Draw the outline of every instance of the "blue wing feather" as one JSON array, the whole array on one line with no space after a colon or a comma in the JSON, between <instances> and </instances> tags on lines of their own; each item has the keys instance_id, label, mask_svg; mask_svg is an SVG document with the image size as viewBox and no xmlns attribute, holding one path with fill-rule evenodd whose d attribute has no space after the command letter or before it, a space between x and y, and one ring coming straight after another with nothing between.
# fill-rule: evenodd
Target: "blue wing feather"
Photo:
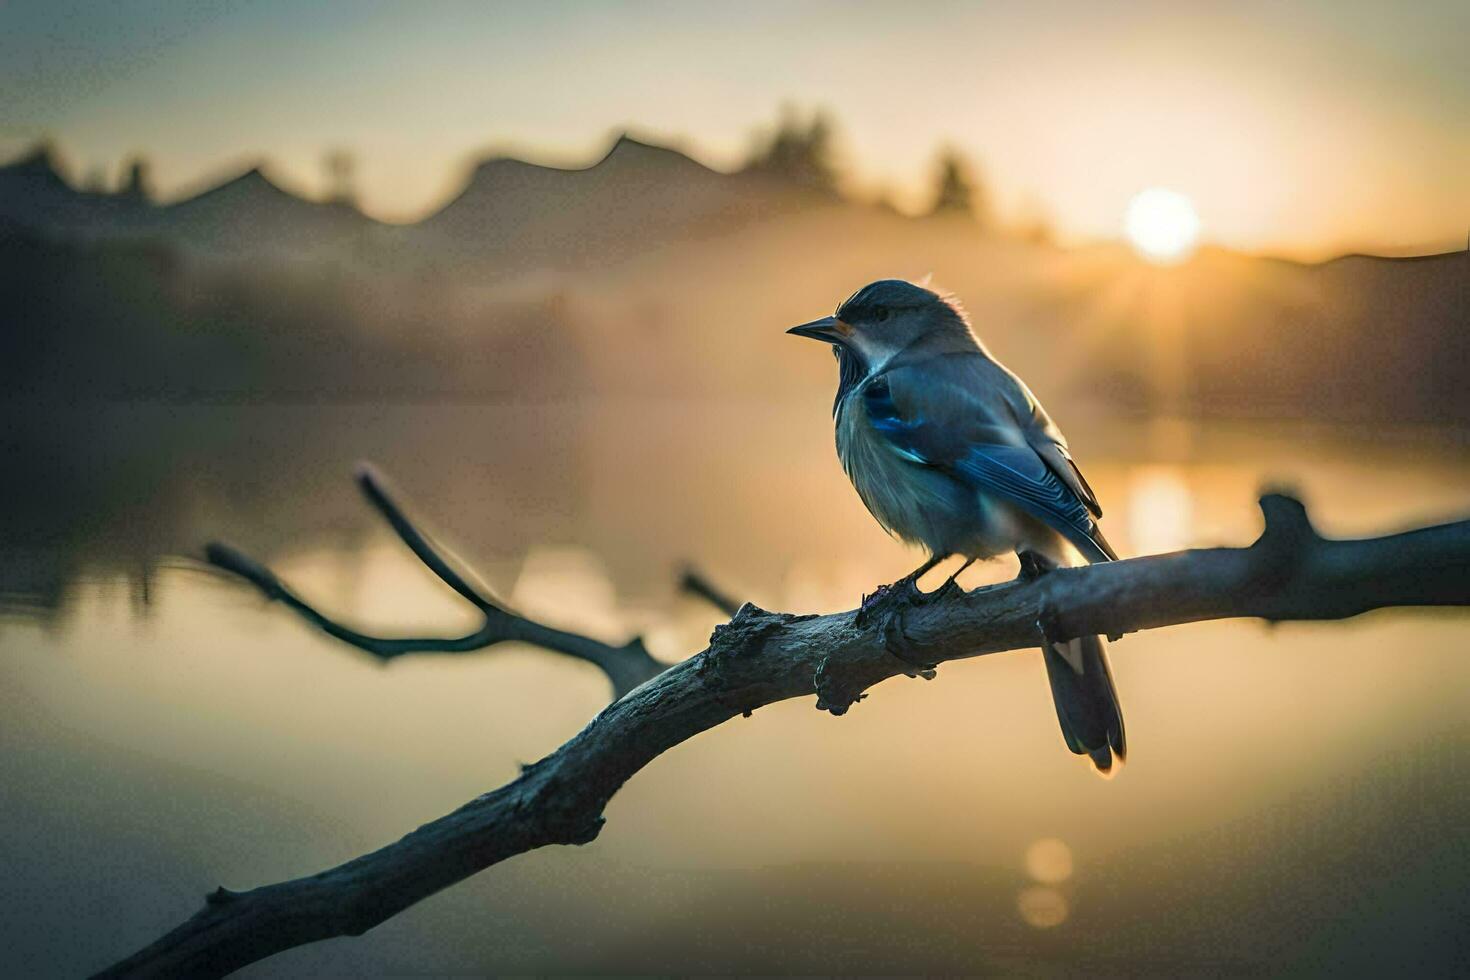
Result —
<instances>
[{"instance_id":1,"label":"blue wing feather","mask_svg":"<svg viewBox=\"0 0 1470 980\"><path fill-rule=\"evenodd\" d=\"M979 488L1011 500L1031 514L1061 532L1091 560L1104 561L1110 557L1095 538L1095 526L1085 505L1060 479L1029 446L975 445L952 468Z\"/></svg>"},{"instance_id":2,"label":"blue wing feather","mask_svg":"<svg viewBox=\"0 0 1470 980\"><path fill-rule=\"evenodd\" d=\"M863 390L863 397L869 420L874 429L884 436L899 453L911 461L921 463L931 463L917 448L917 438L926 423L922 417L907 419L900 413L892 397L891 389L886 380L881 376Z\"/></svg>"},{"instance_id":3,"label":"blue wing feather","mask_svg":"<svg viewBox=\"0 0 1470 980\"><path fill-rule=\"evenodd\" d=\"M1092 561L1105 561L1113 557L1101 541L1086 504L1074 493L1030 446L969 442L955 446L953 429L935 424L921 413L910 411L907 415L899 409L887 379L880 375L863 389L862 396L871 426L901 455L913 462L941 467L977 489L1007 499L1063 534Z\"/></svg>"}]
</instances>

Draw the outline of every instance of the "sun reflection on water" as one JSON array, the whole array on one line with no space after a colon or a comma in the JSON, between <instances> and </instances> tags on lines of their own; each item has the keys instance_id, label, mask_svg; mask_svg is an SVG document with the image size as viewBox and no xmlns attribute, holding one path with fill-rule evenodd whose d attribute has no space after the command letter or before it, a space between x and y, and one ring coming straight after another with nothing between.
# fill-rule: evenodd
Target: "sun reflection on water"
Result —
<instances>
[{"instance_id":1,"label":"sun reflection on water","mask_svg":"<svg viewBox=\"0 0 1470 980\"><path fill-rule=\"evenodd\" d=\"M1037 929L1053 928L1065 922L1070 914L1069 904L1065 896L1054 886L1066 881L1073 875L1074 866L1072 850L1066 842L1057 838L1040 838L1030 844L1025 851L1024 860L1026 871L1038 884L1025 886L1017 895L1017 911L1024 922Z\"/></svg>"},{"instance_id":2,"label":"sun reflection on water","mask_svg":"<svg viewBox=\"0 0 1470 980\"><path fill-rule=\"evenodd\" d=\"M1025 861L1027 872L1037 881L1044 884L1057 884L1071 877L1073 870L1073 858L1071 849L1064 841L1054 838L1043 838L1032 843L1026 850Z\"/></svg>"},{"instance_id":3,"label":"sun reflection on water","mask_svg":"<svg viewBox=\"0 0 1470 980\"><path fill-rule=\"evenodd\" d=\"M1052 928L1065 922L1069 916L1070 910L1065 897L1054 888L1039 885L1025 887L1017 897L1017 909L1022 919L1030 926L1040 929Z\"/></svg>"},{"instance_id":4,"label":"sun reflection on water","mask_svg":"<svg viewBox=\"0 0 1470 980\"><path fill-rule=\"evenodd\" d=\"M1154 554L1174 551L1186 547L1190 543L1193 518L1192 496L1181 467L1166 465L1148 465L1132 469L1129 481L1128 525L1132 551L1136 554Z\"/></svg>"}]
</instances>

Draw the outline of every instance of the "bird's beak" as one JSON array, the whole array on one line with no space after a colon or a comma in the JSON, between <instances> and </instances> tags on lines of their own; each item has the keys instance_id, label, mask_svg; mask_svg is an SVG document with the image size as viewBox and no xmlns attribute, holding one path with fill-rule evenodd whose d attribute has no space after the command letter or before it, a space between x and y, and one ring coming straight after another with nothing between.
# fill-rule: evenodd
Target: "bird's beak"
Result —
<instances>
[{"instance_id":1,"label":"bird's beak","mask_svg":"<svg viewBox=\"0 0 1470 980\"><path fill-rule=\"evenodd\" d=\"M852 326L834 316L828 316L793 327L786 331L789 334L835 344L843 343L852 333Z\"/></svg>"}]
</instances>

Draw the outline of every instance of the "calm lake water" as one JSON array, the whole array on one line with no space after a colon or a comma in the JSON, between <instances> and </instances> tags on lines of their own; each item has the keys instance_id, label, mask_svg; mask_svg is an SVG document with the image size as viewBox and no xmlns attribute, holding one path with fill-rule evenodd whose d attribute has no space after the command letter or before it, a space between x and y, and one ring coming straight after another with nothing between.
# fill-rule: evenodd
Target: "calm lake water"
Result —
<instances>
[{"instance_id":1,"label":"calm lake water","mask_svg":"<svg viewBox=\"0 0 1470 980\"><path fill-rule=\"evenodd\" d=\"M641 630L655 654L672 661L700 649L719 615L673 587L688 562L733 594L795 613L840 610L918 562L867 517L834 458L825 401L784 403L629 402L522 405L113 407L7 411L0 524L0 708L4 963L16 975L77 975L129 952L188 914L215 885L243 888L319 870L386 842L505 780L570 736L607 701L607 682L591 667L525 647L379 666L185 558L216 537L259 556L327 610L381 633L454 632L474 618L403 550L354 493L353 464L375 460L413 509L496 591L530 614L615 641ZM1130 764L1108 783L1064 750L1038 657L1021 651L943 667L936 682L890 681L843 719L813 712L811 698L769 707L672 750L617 795L597 843L521 856L359 938L291 951L245 974L616 971L1168 973L1456 971L1469 967L1470 779L1470 617L1454 612L1384 612L1344 624L1207 623L1126 637L1112 655L1130 732ZM1442 430L1120 423L1076 405L1058 413L1107 511L1103 526L1124 555L1254 539L1257 489L1269 483L1298 488L1324 534L1373 534L1470 514L1470 441ZM1012 561L967 574L970 584L1010 577Z\"/></svg>"}]
</instances>

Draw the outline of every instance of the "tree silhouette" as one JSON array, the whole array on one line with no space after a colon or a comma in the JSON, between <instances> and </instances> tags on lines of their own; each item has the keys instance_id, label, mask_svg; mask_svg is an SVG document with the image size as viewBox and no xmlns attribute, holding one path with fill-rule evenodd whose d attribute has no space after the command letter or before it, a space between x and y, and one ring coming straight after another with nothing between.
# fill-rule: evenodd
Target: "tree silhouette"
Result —
<instances>
[{"instance_id":1,"label":"tree silhouette","mask_svg":"<svg viewBox=\"0 0 1470 980\"><path fill-rule=\"evenodd\" d=\"M957 149L947 148L940 152L937 168L938 176L934 202L931 208L931 214L968 214L984 229L989 230L992 224L988 192L967 159Z\"/></svg>"},{"instance_id":2,"label":"tree silhouette","mask_svg":"<svg viewBox=\"0 0 1470 980\"><path fill-rule=\"evenodd\" d=\"M346 149L338 148L329 151L324 158L323 165L327 180L327 198L330 203L355 206L357 198L355 184L356 160L352 153Z\"/></svg>"},{"instance_id":3,"label":"tree silhouette","mask_svg":"<svg viewBox=\"0 0 1470 980\"><path fill-rule=\"evenodd\" d=\"M833 143L834 127L828 115L822 111L814 112L809 120L804 120L795 108L790 105L783 107L781 119L775 133L757 149L748 169L781 177L806 187L834 194L837 188L837 172L834 161Z\"/></svg>"},{"instance_id":4,"label":"tree silhouette","mask_svg":"<svg viewBox=\"0 0 1470 980\"><path fill-rule=\"evenodd\" d=\"M151 167L143 157L133 157L124 163L124 178L119 192L122 197L144 201L151 200L153 195L151 176Z\"/></svg>"}]
</instances>

